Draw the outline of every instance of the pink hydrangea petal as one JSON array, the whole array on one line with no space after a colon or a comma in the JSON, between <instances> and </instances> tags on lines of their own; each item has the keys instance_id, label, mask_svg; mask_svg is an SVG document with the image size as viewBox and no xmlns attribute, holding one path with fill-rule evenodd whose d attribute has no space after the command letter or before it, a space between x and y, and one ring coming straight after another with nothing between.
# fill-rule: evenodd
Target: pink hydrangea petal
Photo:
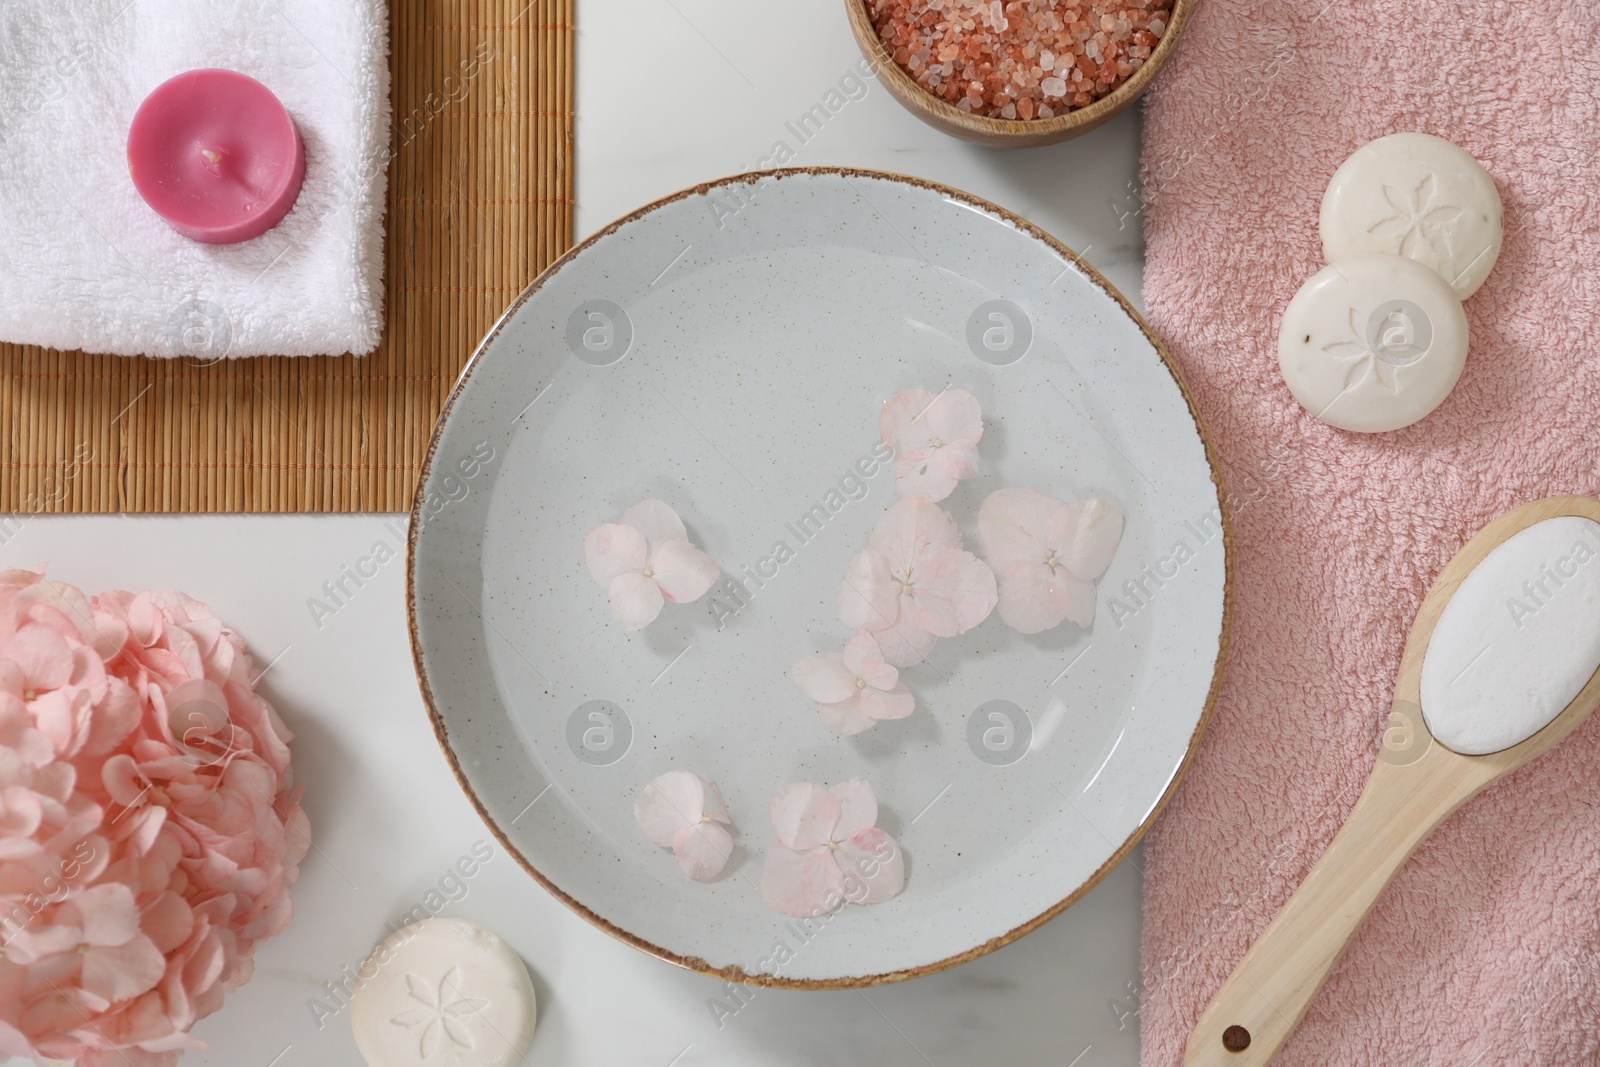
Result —
<instances>
[{"instance_id":1,"label":"pink hydrangea petal","mask_svg":"<svg viewBox=\"0 0 1600 1067\"><path fill-rule=\"evenodd\" d=\"M871 688L864 690L859 697L860 712L874 720L892 720L908 717L915 709L915 697L903 683L899 683L886 690Z\"/></svg>"},{"instance_id":2,"label":"pink hydrangea petal","mask_svg":"<svg viewBox=\"0 0 1600 1067\"><path fill-rule=\"evenodd\" d=\"M79 923L84 943L95 946L115 946L125 944L139 932L139 913L132 890L126 884L111 882L84 889L72 898L72 905L80 916Z\"/></svg>"},{"instance_id":3,"label":"pink hydrangea petal","mask_svg":"<svg viewBox=\"0 0 1600 1067\"><path fill-rule=\"evenodd\" d=\"M796 851L775 843L768 852L762 871L761 892L763 900L769 908L794 918L820 917L844 904L844 877L830 850L824 847Z\"/></svg>"},{"instance_id":4,"label":"pink hydrangea petal","mask_svg":"<svg viewBox=\"0 0 1600 1067\"><path fill-rule=\"evenodd\" d=\"M165 622L164 617L151 592L147 590L136 595L126 604L125 617L129 627L130 637L142 646L151 647L159 640Z\"/></svg>"},{"instance_id":5,"label":"pink hydrangea petal","mask_svg":"<svg viewBox=\"0 0 1600 1067\"><path fill-rule=\"evenodd\" d=\"M94 648L106 662L110 662L118 656L129 638L129 630L125 621L104 611L97 611L93 614L95 635L92 642Z\"/></svg>"},{"instance_id":6,"label":"pink hydrangea petal","mask_svg":"<svg viewBox=\"0 0 1600 1067\"><path fill-rule=\"evenodd\" d=\"M947 637L964 633L983 621L997 604L996 577L987 564L965 551L947 550L938 554L924 566L916 581L912 592L921 625L936 636Z\"/></svg>"},{"instance_id":7,"label":"pink hydrangea petal","mask_svg":"<svg viewBox=\"0 0 1600 1067\"><path fill-rule=\"evenodd\" d=\"M1052 594L1059 610L1065 618L1086 630L1092 626L1096 608L1096 590L1092 583L1078 578L1058 568L1056 581L1052 589Z\"/></svg>"},{"instance_id":8,"label":"pink hydrangea petal","mask_svg":"<svg viewBox=\"0 0 1600 1067\"><path fill-rule=\"evenodd\" d=\"M101 769L101 782L114 803L125 806L135 804L149 788L149 784L141 773L135 760L127 753L120 753L107 760Z\"/></svg>"},{"instance_id":9,"label":"pink hydrangea petal","mask_svg":"<svg viewBox=\"0 0 1600 1067\"><path fill-rule=\"evenodd\" d=\"M879 415L880 438L884 444L894 447L914 418L925 411L936 395L918 387L897 393L884 403Z\"/></svg>"},{"instance_id":10,"label":"pink hydrangea petal","mask_svg":"<svg viewBox=\"0 0 1600 1067\"><path fill-rule=\"evenodd\" d=\"M88 737L91 724L88 695L79 690L65 689L45 693L32 702L31 708L39 729L50 741L56 752L65 759L76 755Z\"/></svg>"},{"instance_id":11,"label":"pink hydrangea petal","mask_svg":"<svg viewBox=\"0 0 1600 1067\"><path fill-rule=\"evenodd\" d=\"M43 846L31 838L16 838L6 837L0 839L0 862L13 860L26 859L43 854Z\"/></svg>"},{"instance_id":12,"label":"pink hydrangea petal","mask_svg":"<svg viewBox=\"0 0 1600 1067\"><path fill-rule=\"evenodd\" d=\"M75 927L61 924L59 919L53 925L36 922L15 931L6 948L7 962L38 966L42 960L47 965L53 960L81 946L81 931ZM28 976L36 981L38 977L36 973Z\"/></svg>"},{"instance_id":13,"label":"pink hydrangea petal","mask_svg":"<svg viewBox=\"0 0 1600 1067\"><path fill-rule=\"evenodd\" d=\"M27 625L0 643L0 658L13 661L23 673L25 688L40 691L57 689L68 681L72 668L71 650L61 636L42 625Z\"/></svg>"},{"instance_id":14,"label":"pink hydrangea petal","mask_svg":"<svg viewBox=\"0 0 1600 1067\"><path fill-rule=\"evenodd\" d=\"M858 629L847 640L842 651L841 660L843 667L852 678L860 677L863 666L870 660L881 661L881 655L876 642L868 631Z\"/></svg>"},{"instance_id":15,"label":"pink hydrangea petal","mask_svg":"<svg viewBox=\"0 0 1600 1067\"><path fill-rule=\"evenodd\" d=\"M8 1023L0 1020L0 1052L9 1057L28 1057L34 1055L34 1049L28 1037Z\"/></svg>"},{"instance_id":16,"label":"pink hydrangea petal","mask_svg":"<svg viewBox=\"0 0 1600 1067\"><path fill-rule=\"evenodd\" d=\"M84 1015L103 1011L102 1002L89 997L80 990L67 990L68 996L39 997L25 1004L17 1023L24 1032L43 1035L34 1039L36 1055L54 1059L63 1054L74 1058L68 1062L77 1067L128 1067L117 1060L94 1059L102 1053L93 1051L80 1055L78 1050L86 1047L84 1039L94 1037L92 1030L86 1033L83 1022ZM117 1049L106 1054L113 1057L123 1050ZM133 1067L149 1067L148 1062Z\"/></svg>"},{"instance_id":17,"label":"pink hydrangea petal","mask_svg":"<svg viewBox=\"0 0 1600 1067\"><path fill-rule=\"evenodd\" d=\"M93 648L83 644L72 649L72 672L67 685L86 691L94 702L98 702L104 697L108 679L104 661Z\"/></svg>"},{"instance_id":18,"label":"pink hydrangea petal","mask_svg":"<svg viewBox=\"0 0 1600 1067\"><path fill-rule=\"evenodd\" d=\"M907 452L896 460L895 481L897 490L903 498L922 498L930 502L945 500L958 485L958 478L950 473L938 460L938 450L930 448L920 448Z\"/></svg>"},{"instance_id":19,"label":"pink hydrangea petal","mask_svg":"<svg viewBox=\"0 0 1600 1067\"><path fill-rule=\"evenodd\" d=\"M681 831L672 845L674 854L683 873L693 880L705 882L716 878L726 866L732 852L733 844L731 834L717 822L702 822Z\"/></svg>"},{"instance_id":20,"label":"pink hydrangea petal","mask_svg":"<svg viewBox=\"0 0 1600 1067\"><path fill-rule=\"evenodd\" d=\"M878 818L878 807L874 791L869 781L860 777L843 781L832 786L830 791L839 803L840 816L833 833L833 840L840 841L865 829L875 826Z\"/></svg>"},{"instance_id":21,"label":"pink hydrangea petal","mask_svg":"<svg viewBox=\"0 0 1600 1067\"><path fill-rule=\"evenodd\" d=\"M654 555L666 543L676 540L688 540L687 529L678 514L666 503L657 499L646 499L634 505L625 511L619 522L636 529L648 539L650 555Z\"/></svg>"},{"instance_id":22,"label":"pink hydrangea petal","mask_svg":"<svg viewBox=\"0 0 1600 1067\"><path fill-rule=\"evenodd\" d=\"M660 847L673 847L681 831L699 824L705 809L705 780L690 771L675 770L664 773L648 782L635 800L634 811L636 820L649 839Z\"/></svg>"},{"instance_id":23,"label":"pink hydrangea petal","mask_svg":"<svg viewBox=\"0 0 1600 1067\"><path fill-rule=\"evenodd\" d=\"M1086 630L1092 624L1097 596L1093 584L1078 578L1062 567L1051 568L1039 565L1020 569L1001 581L999 608L1002 621L1020 633L1029 634L1051 629L1067 618Z\"/></svg>"},{"instance_id":24,"label":"pink hydrangea petal","mask_svg":"<svg viewBox=\"0 0 1600 1067\"><path fill-rule=\"evenodd\" d=\"M875 526L869 544L888 560L892 569L909 565L921 554L930 549L961 548L961 535L953 517L926 499L908 498L899 501L888 509Z\"/></svg>"},{"instance_id":25,"label":"pink hydrangea petal","mask_svg":"<svg viewBox=\"0 0 1600 1067\"><path fill-rule=\"evenodd\" d=\"M626 573L642 573L649 561L648 544L644 535L633 527L620 524L608 523L596 527L586 536L584 544L586 564L593 580L603 588L608 588L617 577Z\"/></svg>"},{"instance_id":26,"label":"pink hydrangea petal","mask_svg":"<svg viewBox=\"0 0 1600 1067\"><path fill-rule=\"evenodd\" d=\"M850 560L836 596L836 608L842 623L853 628L877 632L893 623L897 615L897 599L900 593L900 584L893 579L888 561L882 554L870 549L858 554Z\"/></svg>"},{"instance_id":27,"label":"pink hydrangea petal","mask_svg":"<svg viewBox=\"0 0 1600 1067\"><path fill-rule=\"evenodd\" d=\"M870 632L859 630L847 641L842 657L845 668L855 677L864 680L869 686L879 689L892 689L898 680L898 671L884 660L879 642Z\"/></svg>"},{"instance_id":28,"label":"pink hydrangea petal","mask_svg":"<svg viewBox=\"0 0 1600 1067\"><path fill-rule=\"evenodd\" d=\"M1061 563L1079 578L1089 581L1096 579L1107 569L1119 546L1123 528L1123 515L1107 503L1097 498L1066 504L1052 519L1049 531L1049 541Z\"/></svg>"},{"instance_id":29,"label":"pink hydrangea petal","mask_svg":"<svg viewBox=\"0 0 1600 1067\"><path fill-rule=\"evenodd\" d=\"M980 505L978 521L978 537L984 556L997 574L1003 576L1018 567L1044 563L1051 555L1050 539L1051 521L1064 505L1053 497L1025 488L1004 488L991 493Z\"/></svg>"},{"instance_id":30,"label":"pink hydrangea petal","mask_svg":"<svg viewBox=\"0 0 1600 1067\"><path fill-rule=\"evenodd\" d=\"M859 696L853 696L846 700L833 703L819 703L817 707L818 713L829 730L840 736L853 736L869 729L876 725L877 719L864 712L862 700Z\"/></svg>"},{"instance_id":31,"label":"pink hydrangea petal","mask_svg":"<svg viewBox=\"0 0 1600 1067\"><path fill-rule=\"evenodd\" d=\"M93 718L89 735L83 749L83 754L92 756L109 754L140 724L141 704L134 690L120 679L110 679L106 699L101 703Z\"/></svg>"},{"instance_id":32,"label":"pink hydrangea petal","mask_svg":"<svg viewBox=\"0 0 1600 1067\"><path fill-rule=\"evenodd\" d=\"M978 450L975 443L964 441L953 441L936 450L934 463L946 474L953 479L960 480L975 477L978 473Z\"/></svg>"},{"instance_id":33,"label":"pink hydrangea petal","mask_svg":"<svg viewBox=\"0 0 1600 1067\"><path fill-rule=\"evenodd\" d=\"M55 749L45 734L38 730L25 727L20 733L12 747L19 757L26 763L32 766L42 768L55 758ZM104 754L99 752L90 752L91 755Z\"/></svg>"},{"instance_id":34,"label":"pink hydrangea petal","mask_svg":"<svg viewBox=\"0 0 1600 1067\"><path fill-rule=\"evenodd\" d=\"M863 666L862 671L858 676L872 689L887 691L893 689L899 682L899 670L882 658L880 645L880 653L876 658Z\"/></svg>"},{"instance_id":35,"label":"pink hydrangea petal","mask_svg":"<svg viewBox=\"0 0 1600 1067\"><path fill-rule=\"evenodd\" d=\"M24 841L37 855L7 854L0 864L0 894L39 892L47 871L69 884L71 896L39 914L8 943L0 972L0 996L8 1023L27 1038L35 1055L102 1067L171 1067L176 1051L201 1044L185 1031L221 1006L224 993L247 982L258 942L286 926L292 910L287 894L309 845L300 788L291 785L287 731L266 703L250 691L257 675L244 641L201 603L178 593L107 593L91 601L69 585L0 574L0 644L19 626L59 638L69 648L63 684L41 672L35 656L23 653L21 665L0 654L0 781L33 794L41 816L36 832ZM195 685L220 687L226 700L223 719L204 718L238 743L225 759L201 765L170 718L190 699ZM0 789L0 820L8 832L26 828L29 801ZM61 750L38 727L47 718ZM30 633L10 651L29 653ZM0 831L0 853L16 842Z\"/></svg>"},{"instance_id":36,"label":"pink hydrangea petal","mask_svg":"<svg viewBox=\"0 0 1600 1067\"><path fill-rule=\"evenodd\" d=\"M687 539L679 538L660 545L651 556L650 565L652 576L667 599L677 603L694 602L709 590L721 573L719 567L709 554L691 545Z\"/></svg>"},{"instance_id":37,"label":"pink hydrangea petal","mask_svg":"<svg viewBox=\"0 0 1600 1067\"><path fill-rule=\"evenodd\" d=\"M849 897L855 904L880 904L899 894L904 886L904 855L897 842L881 829L869 828L860 831L841 843L836 856L843 867L848 890L855 890L852 875L864 886L866 892L852 892Z\"/></svg>"},{"instance_id":38,"label":"pink hydrangea petal","mask_svg":"<svg viewBox=\"0 0 1600 1067\"><path fill-rule=\"evenodd\" d=\"M227 965L228 947L220 938L216 929L211 929L204 936L183 968L183 981L190 991L197 994L210 989Z\"/></svg>"},{"instance_id":39,"label":"pink hydrangea petal","mask_svg":"<svg viewBox=\"0 0 1600 1067\"><path fill-rule=\"evenodd\" d=\"M8 786L0 790L0 837L11 838L31 838L43 820L43 807L38 797L24 786Z\"/></svg>"},{"instance_id":40,"label":"pink hydrangea petal","mask_svg":"<svg viewBox=\"0 0 1600 1067\"><path fill-rule=\"evenodd\" d=\"M123 823L126 833L121 836L132 844L135 853L142 855L148 854L158 839L162 827L166 821L169 809L158 805L137 808L137 813L128 817Z\"/></svg>"},{"instance_id":41,"label":"pink hydrangea petal","mask_svg":"<svg viewBox=\"0 0 1600 1067\"><path fill-rule=\"evenodd\" d=\"M208 679L192 679L173 688L166 696L167 723L172 739L181 746L203 751L208 748L210 739L228 737L229 722L226 697L221 687Z\"/></svg>"},{"instance_id":42,"label":"pink hydrangea petal","mask_svg":"<svg viewBox=\"0 0 1600 1067\"><path fill-rule=\"evenodd\" d=\"M958 442L977 444L983 433L981 406L972 393L959 389L947 389L929 404L921 419L926 426L930 436L947 444Z\"/></svg>"},{"instance_id":43,"label":"pink hydrangea petal","mask_svg":"<svg viewBox=\"0 0 1600 1067\"><path fill-rule=\"evenodd\" d=\"M81 981L83 989L113 1003L135 997L155 987L165 973L165 960L149 939L138 934L124 944L108 947L92 947L83 954Z\"/></svg>"},{"instance_id":44,"label":"pink hydrangea petal","mask_svg":"<svg viewBox=\"0 0 1600 1067\"><path fill-rule=\"evenodd\" d=\"M73 800L73 792L77 779L77 769L70 763L53 762L34 771L30 788L36 794L43 798L49 798L66 807L71 807ZM94 826L94 820L85 817L85 828ZM88 807L87 798L78 798L85 802L84 808Z\"/></svg>"},{"instance_id":45,"label":"pink hydrangea petal","mask_svg":"<svg viewBox=\"0 0 1600 1067\"><path fill-rule=\"evenodd\" d=\"M941 553L930 558L926 565L919 570L916 585L910 593L916 624L938 637L953 637L960 633L958 611L953 594L961 591L949 588L952 577L959 573L954 562Z\"/></svg>"},{"instance_id":46,"label":"pink hydrangea petal","mask_svg":"<svg viewBox=\"0 0 1600 1067\"><path fill-rule=\"evenodd\" d=\"M922 627L917 620L915 602L909 593L898 598L901 606L898 611L900 621L874 635L887 663L899 668L908 668L924 661L937 643L937 637Z\"/></svg>"},{"instance_id":47,"label":"pink hydrangea petal","mask_svg":"<svg viewBox=\"0 0 1600 1067\"><path fill-rule=\"evenodd\" d=\"M1040 633L1058 625L1064 617L1053 591L1057 574L1071 578L1062 571L1055 571L1041 562L1017 568L1000 581L998 591L998 609L1002 621L1012 629L1024 634Z\"/></svg>"},{"instance_id":48,"label":"pink hydrangea petal","mask_svg":"<svg viewBox=\"0 0 1600 1067\"><path fill-rule=\"evenodd\" d=\"M50 627L69 640L75 638L85 644L95 644L96 636L93 605L82 591L71 585L46 579L41 574L39 580L19 589L10 607L11 612L18 620L27 617Z\"/></svg>"},{"instance_id":49,"label":"pink hydrangea petal","mask_svg":"<svg viewBox=\"0 0 1600 1067\"><path fill-rule=\"evenodd\" d=\"M193 931L195 921L192 909L176 892L166 891L143 907L140 920L140 929L149 938L159 951L166 953L173 952L186 942Z\"/></svg>"},{"instance_id":50,"label":"pink hydrangea petal","mask_svg":"<svg viewBox=\"0 0 1600 1067\"><path fill-rule=\"evenodd\" d=\"M659 614L665 602L660 588L654 580L646 577L641 573L623 573L613 579L608 588L608 596L612 613L626 631L636 631L648 626Z\"/></svg>"},{"instance_id":51,"label":"pink hydrangea petal","mask_svg":"<svg viewBox=\"0 0 1600 1067\"><path fill-rule=\"evenodd\" d=\"M198 642L181 626L173 625L166 628L163 637L165 644L165 652L172 662L173 668L189 676L198 676L204 674L205 668Z\"/></svg>"},{"instance_id":52,"label":"pink hydrangea petal","mask_svg":"<svg viewBox=\"0 0 1600 1067\"><path fill-rule=\"evenodd\" d=\"M769 809L770 818L782 845L795 850L808 849L829 843L840 818L839 798L822 786L808 782L795 782L781 785L772 796Z\"/></svg>"},{"instance_id":53,"label":"pink hydrangea petal","mask_svg":"<svg viewBox=\"0 0 1600 1067\"><path fill-rule=\"evenodd\" d=\"M958 573L953 576L959 629L963 633L980 624L993 610L997 602L997 582L992 570L986 563L969 553L963 552L959 561Z\"/></svg>"},{"instance_id":54,"label":"pink hydrangea petal","mask_svg":"<svg viewBox=\"0 0 1600 1067\"><path fill-rule=\"evenodd\" d=\"M710 778L702 775L700 778L705 791L702 807L704 815L709 816L725 824L731 823L726 803L716 782Z\"/></svg>"},{"instance_id":55,"label":"pink hydrangea petal","mask_svg":"<svg viewBox=\"0 0 1600 1067\"><path fill-rule=\"evenodd\" d=\"M796 684L813 700L821 704L830 704L853 699L858 691L854 675L846 667L844 657L837 652L823 656L807 656L798 661L790 671Z\"/></svg>"}]
</instances>

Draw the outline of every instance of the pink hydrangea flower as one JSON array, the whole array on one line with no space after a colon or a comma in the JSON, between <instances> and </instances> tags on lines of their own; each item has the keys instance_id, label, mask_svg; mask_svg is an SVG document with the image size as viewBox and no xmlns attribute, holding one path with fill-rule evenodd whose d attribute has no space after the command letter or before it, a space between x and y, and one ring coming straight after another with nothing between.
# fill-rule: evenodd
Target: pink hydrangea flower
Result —
<instances>
[{"instance_id":1,"label":"pink hydrangea flower","mask_svg":"<svg viewBox=\"0 0 1600 1067\"><path fill-rule=\"evenodd\" d=\"M847 901L859 904L877 904L896 896L904 887L904 857L895 839L876 827L878 813L875 795L866 779L852 779L829 788L804 781L781 786L772 797L769 815L779 838L769 849L762 873L761 890L764 902L774 910L796 918L816 917L833 912Z\"/></svg>"},{"instance_id":2,"label":"pink hydrangea flower","mask_svg":"<svg viewBox=\"0 0 1600 1067\"><path fill-rule=\"evenodd\" d=\"M884 404L879 417L880 438L896 455L895 477L897 489L903 497L920 497L936 503L948 497L960 481L977 475L977 445L983 434L981 408L972 393L952 388L937 394L918 388L897 393Z\"/></svg>"},{"instance_id":3,"label":"pink hydrangea flower","mask_svg":"<svg viewBox=\"0 0 1600 1067\"><path fill-rule=\"evenodd\" d=\"M848 641L842 653L806 657L797 662L792 671L793 680L815 702L825 724L835 733L845 736L861 733L882 720L908 717L915 709L915 698L900 679L898 671L886 662L873 635L859 629Z\"/></svg>"},{"instance_id":4,"label":"pink hydrangea flower","mask_svg":"<svg viewBox=\"0 0 1600 1067\"><path fill-rule=\"evenodd\" d=\"M670 771L650 781L635 800L634 813L641 828L655 845L672 850L683 873L692 879L703 882L713 880L725 868L733 848L731 835L726 828L731 822L724 800L715 782L709 778L684 771Z\"/></svg>"},{"instance_id":5,"label":"pink hydrangea flower","mask_svg":"<svg viewBox=\"0 0 1600 1067\"><path fill-rule=\"evenodd\" d=\"M626 631L637 631L649 625L661 611L664 601L693 602L706 593L721 573L713 558L690 543L685 525L669 504L649 498L628 509L619 522L599 525L586 536L584 546L587 566L594 581L607 591L611 610Z\"/></svg>"},{"instance_id":6,"label":"pink hydrangea flower","mask_svg":"<svg viewBox=\"0 0 1600 1067\"><path fill-rule=\"evenodd\" d=\"M1005 624L1024 634L1046 631L1068 618L1086 630L1094 620L1096 597L1093 581L1106 571L1120 543L1123 521L1119 511L1097 498L1067 503L1027 488L1006 488L990 494L980 506L978 529L983 552L999 581L999 613Z\"/></svg>"},{"instance_id":7,"label":"pink hydrangea flower","mask_svg":"<svg viewBox=\"0 0 1600 1067\"><path fill-rule=\"evenodd\" d=\"M960 533L952 516L925 499L913 498L896 502L876 524L867 549L850 560L835 601L839 616L846 625L873 634L887 663L904 668L923 661L938 637L951 637L965 632L986 618L997 602L996 579L986 564L963 549Z\"/></svg>"},{"instance_id":8,"label":"pink hydrangea flower","mask_svg":"<svg viewBox=\"0 0 1600 1067\"><path fill-rule=\"evenodd\" d=\"M75 1061L80 1067L172 1067L183 1049L205 1047L188 1031L250 977L256 945L285 928L293 912L288 895L310 841L290 767L289 734L270 706L254 692L255 672L243 641L200 603L178 593L108 593L93 599L33 571L0 571L0 978L0 1055Z\"/></svg>"}]
</instances>

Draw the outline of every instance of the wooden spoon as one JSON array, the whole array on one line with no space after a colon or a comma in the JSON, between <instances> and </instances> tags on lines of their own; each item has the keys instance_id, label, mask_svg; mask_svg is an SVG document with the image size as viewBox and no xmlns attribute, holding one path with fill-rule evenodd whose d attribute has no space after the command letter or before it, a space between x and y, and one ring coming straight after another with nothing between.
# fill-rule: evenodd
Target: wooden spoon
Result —
<instances>
[{"instance_id":1,"label":"wooden spoon","mask_svg":"<svg viewBox=\"0 0 1600 1067\"><path fill-rule=\"evenodd\" d=\"M1480 790L1539 756L1565 738L1600 704L1600 670L1594 674L1572 702L1536 734L1510 748L1474 757L1452 751L1431 736L1420 709L1420 684L1424 655L1441 614L1467 575L1508 538L1537 523L1560 516L1579 516L1600 522L1600 501L1582 497L1555 497L1531 503L1497 518L1470 540L1448 564L1425 598L1405 645L1384 746L1363 793L1325 853L1209 1004L1191 1035L1185 1060L1186 1067L1251 1067L1268 1064L1296 1027L1374 903L1412 852L1441 822Z\"/></svg>"}]
</instances>

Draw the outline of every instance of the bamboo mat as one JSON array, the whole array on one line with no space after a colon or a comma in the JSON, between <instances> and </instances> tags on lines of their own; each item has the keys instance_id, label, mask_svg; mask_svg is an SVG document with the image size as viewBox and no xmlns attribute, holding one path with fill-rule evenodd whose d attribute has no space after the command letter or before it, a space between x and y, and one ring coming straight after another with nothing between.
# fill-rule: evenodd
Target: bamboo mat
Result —
<instances>
[{"instance_id":1,"label":"bamboo mat","mask_svg":"<svg viewBox=\"0 0 1600 1067\"><path fill-rule=\"evenodd\" d=\"M391 0L394 127L386 225L386 333L380 349L370 356L226 359L211 363L106 356L0 344L0 513L177 512L345 512L410 510L412 489L437 415L474 346L514 297L572 243L573 0ZM465 63L488 54L471 79L460 78Z\"/></svg>"}]
</instances>

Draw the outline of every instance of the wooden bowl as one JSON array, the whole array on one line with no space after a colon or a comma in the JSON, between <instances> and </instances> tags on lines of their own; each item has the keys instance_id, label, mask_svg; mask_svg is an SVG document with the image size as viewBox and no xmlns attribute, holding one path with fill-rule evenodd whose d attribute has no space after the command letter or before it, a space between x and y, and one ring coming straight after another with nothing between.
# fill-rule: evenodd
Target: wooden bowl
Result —
<instances>
[{"instance_id":1,"label":"wooden bowl","mask_svg":"<svg viewBox=\"0 0 1600 1067\"><path fill-rule=\"evenodd\" d=\"M1087 133L1113 118L1142 94L1175 46L1191 13L1194 0L1175 0L1165 33L1142 66L1112 92L1090 104L1047 119L1007 120L967 113L929 93L893 60L872 23L866 0L844 0L849 21L860 50L873 65L878 78L891 95L921 120L949 135L985 146L1007 148L1035 147L1059 142Z\"/></svg>"}]
</instances>

